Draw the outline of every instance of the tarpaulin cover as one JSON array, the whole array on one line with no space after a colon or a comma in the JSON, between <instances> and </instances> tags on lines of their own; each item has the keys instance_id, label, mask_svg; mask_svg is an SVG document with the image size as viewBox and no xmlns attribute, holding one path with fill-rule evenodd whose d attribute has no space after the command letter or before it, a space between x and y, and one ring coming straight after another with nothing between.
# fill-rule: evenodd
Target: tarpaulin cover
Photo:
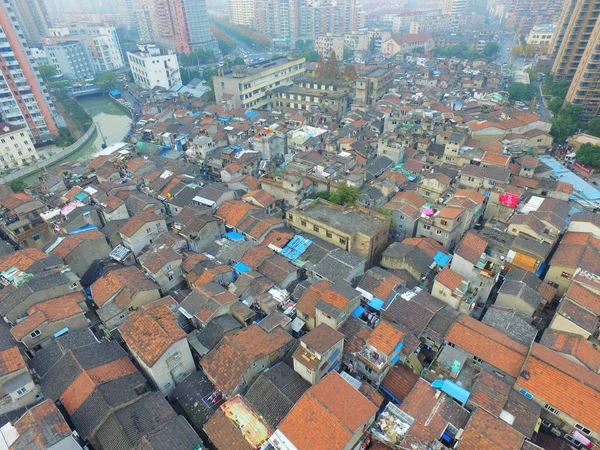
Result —
<instances>
[{"instance_id":1,"label":"tarpaulin cover","mask_svg":"<svg viewBox=\"0 0 600 450\"><path fill-rule=\"evenodd\" d=\"M501 194L499 197L499 201L502 205L507 206L511 208L515 208L517 205L519 201L519 196L509 193L504 193L506 194Z\"/></svg>"}]
</instances>

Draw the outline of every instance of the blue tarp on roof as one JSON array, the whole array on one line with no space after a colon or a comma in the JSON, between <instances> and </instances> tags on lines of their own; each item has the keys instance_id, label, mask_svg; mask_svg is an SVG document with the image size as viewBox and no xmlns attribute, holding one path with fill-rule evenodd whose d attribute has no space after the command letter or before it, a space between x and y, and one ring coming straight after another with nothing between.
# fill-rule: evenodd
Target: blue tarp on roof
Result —
<instances>
[{"instance_id":1,"label":"blue tarp on roof","mask_svg":"<svg viewBox=\"0 0 600 450\"><path fill-rule=\"evenodd\" d=\"M260 113L251 110L247 110L249 111L246 111L245 116L248 118L250 118Z\"/></svg>"},{"instance_id":2,"label":"blue tarp on roof","mask_svg":"<svg viewBox=\"0 0 600 450\"><path fill-rule=\"evenodd\" d=\"M234 267L234 271L235 269L238 273L242 273L247 272L251 270L251 268L245 264L241 262L238 262Z\"/></svg>"},{"instance_id":3,"label":"blue tarp on roof","mask_svg":"<svg viewBox=\"0 0 600 450\"><path fill-rule=\"evenodd\" d=\"M244 240L244 236L240 233L236 232L231 231L233 232L229 232L225 233L225 237L233 241L242 241Z\"/></svg>"},{"instance_id":4,"label":"blue tarp on roof","mask_svg":"<svg viewBox=\"0 0 600 450\"><path fill-rule=\"evenodd\" d=\"M380 389L385 393L389 395L397 404L401 404L402 402L401 400L396 397L393 393L381 385L380 385L379 389Z\"/></svg>"},{"instance_id":5,"label":"blue tarp on roof","mask_svg":"<svg viewBox=\"0 0 600 450\"><path fill-rule=\"evenodd\" d=\"M547 265L545 261L539 266L539 267L537 271L536 272L536 276L540 277L542 274Z\"/></svg>"},{"instance_id":6,"label":"blue tarp on roof","mask_svg":"<svg viewBox=\"0 0 600 450\"><path fill-rule=\"evenodd\" d=\"M80 200L78 201L83 201L87 199L89 195L83 192L80 192L75 195L75 199Z\"/></svg>"},{"instance_id":7,"label":"blue tarp on roof","mask_svg":"<svg viewBox=\"0 0 600 450\"><path fill-rule=\"evenodd\" d=\"M374 297L368 302L368 306L378 311L379 311L384 304L385 302L382 300L376 297Z\"/></svg>"},{"instance_id":8,"label":"blue tarp on roof","mask_svg":"<svg viewBox=\"0 0 600 450\"><path fill-rule=\"evenodd\" d=\"M400 359L400 355L396 355L392 360L392 362L391 360L392 364L396 364L399 360Z\"/></svg>"},{"instance_id":9,"label":"blue tarp on roof","mask_svg":"<svg viewBox=\"0 0 600 450\"><path fill-rule=\"evenodd\" d=\"M200 116L201 114L201 112L197 111L198 112L194 112L192 115L192 117L195 117L193 118Z\"/></svg>"},{"instance_id":10,"label":"blue tarp on roof","mask_svg":"<svg viewBox=\"0 0 600 450\"><path fill-rule=\"evenodd\" d=\"M360 317L365 310L366 309L362 306L358 306L352 313L352 315L358 318Z\"/></svg>"},{"instance_id":11,"label":"blue tarp on roof","mask_svg":"<svg viewBox=\"0 0 600 450\"><path fill-rule=\"evenodd\" d=\"M87 225L79 229L69 232L69 235L72 235L80 233L85 231L92 230L99 230L99 228L93 225Z\"/></svg>"},{"instance_id":12,"label":"blue tarp on roof","mask_svg":"<svg viewBox=\"0 0 600 450\"><path fill-rule=\"evenodd\" d=\"M450 380L436 380L432 382L432 387L439 389L444 392L451 396L458 401L463 404L465 404L470 396L470 392Z\"/></svg>"},{"instance_id":13,"label":"blue tarp on roof","mask_svg":"<svg viewBox=\"0 0 600 450\"><path fill-rule=\"evenodd\" d=\"M109 92L111 96L115 97L119 97L121 95L120 91L115 89L116 90L112 90Z\"/></svg>"},{"instance_id":14,"label":"blue tarp on roof","mask_svg":"<svg viewBox=\"0 0 600 450\"><path fill-rule=\"evenodd\" d=\"M218 120L221 121L228 121L232 118L230 116L226 116L224 117L219 117Z\"/></svg>"},{"instance_id":15,"label":"blue tarp on roof","mask_svg":"<svg viewBox=\"0 0 600 450\"><path fill-rule=\"evenodd\" d=\"M585 180L567 168L562 166L562 164L554 158L548 155L541 155L537 158L553 170L552 176L558 181L568 183L569 183L573 186L573 190L581 195L586 199L590 201L596 200L600 200L600 190L593 186Z\"/></svg>"},{"instance_id":16,"label":"blue tarp on roof","mask_svg":"<svg viewBox=\"0 0 600 450\"><path fill-rule=\"evenodd\" d=\"M70 328L66 327L62 329L53 334L54 337L58 337L67 333L68 333L69 329Z\"/></svg>"},{"instance_id":17,"label":"blue tarp on roof","mask_svg":"<svg viewBox=\"0 0 600 450\"><path fill-rule=\"evenodd\" d=\"M434 262L435 262L441 267L445 267L446 265L450 260L450 256L440 251L439 251L434 258Z\"/></svg>"},{"instance_id":18,"label":"blue tarp on roof","mask_svg":"<svg viewBox=\"0 0 600 450\"><path fill-rule=\"evenodd\" d=\"M301 255L305 252L312 243L312 240L305 238L300 235L296 235L288 243L281 252L281 255L293 260L297 259Z\"/></svg>"},{"instance_id":19,"label":"blue tarp on roof","mask_svg":"<svg viewBox=\"0 0 600 450\"><path fill-rule=\"evenodd\" d=\"M411 175L411 176L408 177L409 182L410 181L414 181L416 180L416 176Z\"/></svg>"}]
</instances>

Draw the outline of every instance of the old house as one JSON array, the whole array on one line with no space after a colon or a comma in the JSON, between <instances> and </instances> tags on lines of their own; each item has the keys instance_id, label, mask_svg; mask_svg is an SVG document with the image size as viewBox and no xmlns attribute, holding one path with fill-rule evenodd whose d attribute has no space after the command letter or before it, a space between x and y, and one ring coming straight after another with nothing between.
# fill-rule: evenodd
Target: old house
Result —
<instances>
[{"instance_id":1,"label":"old house","mask_svg":"<svg viewBox=\"0 0 600 450\"><path fill-rule=\"evenodd\" d=\"M77 276L82 277L96 260L102 259L107 257L111 251L104 234L97 230L92 229L63 237L58 237L56 241L47 249L48 253L58 257L65 261Z\"/></svg>"},{"instance_id":2,"label":"old house","mask_svg":"<svg viewBox=\"0 0 600 450\"><path fill-rule=\"evenodd\" d=\"M294 370L299 374L307 381L313 385L317 383L329 372L338 368L340 364L342 356L344 337L340 332L324 323L315 328L300 339L300 344L293 355Z\"/></svg>"},{"instance_id":3,"label":"old house","mask_svg":"<svg viewBox=\"0 0 600 450\"><path fill-rule=\"evenodd\" d=\"M137 257L145 246L151 244L161 232L167 231L166 223L164 217L158 215L152 212L146 212L144 211L128 220L128 222L123 226L119 230L124 244L127 248L131 249L135 256Z\"/></svg>"},{"instance_id":4,"label":"old house","mask_svg":"<svg viewBox=\"0 0 600 450\"><path fill-rule=\"evenodd\" d=\"M140 255L139 260L142 269L148 277L157 283L162 293L165 294L180 285L184 280L183 273L181 267L183 260L183 256L170 247L165 248L151 249L147 252Z\"/></svg>"}]
</instances>

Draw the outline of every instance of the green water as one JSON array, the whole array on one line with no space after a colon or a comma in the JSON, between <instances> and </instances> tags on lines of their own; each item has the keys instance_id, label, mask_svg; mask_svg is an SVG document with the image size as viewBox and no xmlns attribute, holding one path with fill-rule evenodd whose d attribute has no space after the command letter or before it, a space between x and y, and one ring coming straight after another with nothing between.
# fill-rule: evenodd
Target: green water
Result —
<instances>
[{"instance_id":1,"label":"green water","mask_svg":"<svg viewBox=\"0 0 600 450\"><path fill-rule=\"evenodd\" d=\"M108 146L120 141L125 137L131 126L131 119L124 110L119 107L107 97L100 95L81 97L78 101L101 130ZM79 150L61 161L61 163L72 161L84 161L92 158L94 154L101 150L102 138L98 132L95 139L89 142ZM34 183L38 181L37 173L22 179L25 184Z\"/></svg>"}]
</instances>

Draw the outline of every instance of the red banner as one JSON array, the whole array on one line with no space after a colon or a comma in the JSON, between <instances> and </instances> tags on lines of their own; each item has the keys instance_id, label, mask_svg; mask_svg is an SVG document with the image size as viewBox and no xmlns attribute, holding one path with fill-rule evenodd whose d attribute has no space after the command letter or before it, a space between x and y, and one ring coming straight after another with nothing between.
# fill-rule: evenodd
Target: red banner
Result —
<instances>
[{"instance_id":1,"label":"red banner","mask_svg":"<svg viewBox=\"0 0 600 450\"><path fill-rule=\"evenodd\" d=\"M587 173L591 173L592 171L592 170L584 166L578 162L575 162L575 166L581 170Z\"/></svg>"}]
</instances>

